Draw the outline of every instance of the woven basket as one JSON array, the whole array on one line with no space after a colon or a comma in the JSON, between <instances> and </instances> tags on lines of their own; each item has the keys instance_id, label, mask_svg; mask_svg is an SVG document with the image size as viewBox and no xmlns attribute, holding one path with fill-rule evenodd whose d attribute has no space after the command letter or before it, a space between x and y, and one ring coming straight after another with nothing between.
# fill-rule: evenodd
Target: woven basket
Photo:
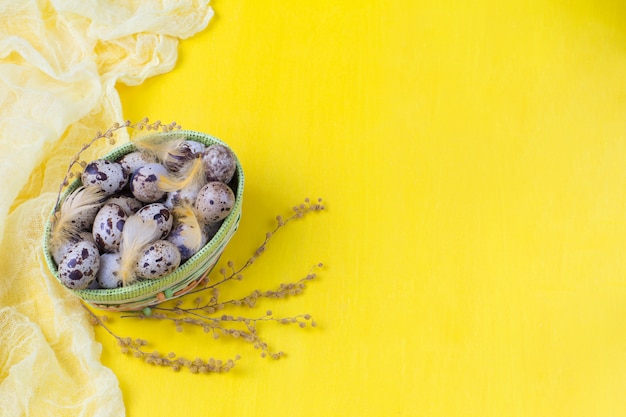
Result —
<instances>
[{"instance_id":1,"label":"woven basket","mask_svg":"<svg viewBox=\"0 0 626 417\"><path fill-rule=\"evenodd\" d=\"M229 184L233 190L236 197L234 207L211 240L192 257L182 264L173 273L158 279L141 281L128 286L114 289L76 290L68 289L91 306L102 309L117 311L139 310L162 302L182 296L193 289L206 278L218 261L227 244L237 230L241 215L244 184L244 176L240 161L236 160L237 167L233 180ZM170 133L159 132L151 135L169 135L184 136L189 140L200 142L206 145L219 144L227 146L224 142L212 136L194 131L178 130ZM60 282L56 264L50 254L49 239L54 209L45 227L43 246L45 260L52 274ZM115 149L106 155L104 159L113 161L137 149L131 142ZM76 180L65 190L62 199L81 185L80 180Z\"/></svg>"}]
</instances>

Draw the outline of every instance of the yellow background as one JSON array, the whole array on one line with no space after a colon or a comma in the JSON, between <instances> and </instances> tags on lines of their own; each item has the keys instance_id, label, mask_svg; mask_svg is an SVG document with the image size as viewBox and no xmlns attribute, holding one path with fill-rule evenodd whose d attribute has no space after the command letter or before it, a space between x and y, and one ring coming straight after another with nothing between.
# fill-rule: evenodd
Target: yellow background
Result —
<instances>
[{"instance_id":1,"label":"yellow background","mask_svg":"<svg viewBox=\"0 0 626 417\"><path fill-rule=\"evenodd\" d=\"M211 415L224 416L618 416L626 415L626 232L626 8L621 1L309 1L218 2L212 2L216 15L205 32L181 43L179 63L173 71L136 87L119 87L126 118L177 120L184 128L208 132L228 142L239 155L247 176L242 223L223 258L242 263L273 225L273 218L308 196L325 198L328 210L285 228L242 282L228 287L225 297L305 276L311 264L321 261L326 264L301 298L260 304L280 315L311 313L319 324L317 330L265 325L260 332L272 346L289 354L279 361L260 358L252 347L240 341L211 339L200 334L177 333L168 325L115 319L110 325L123 335L144 336L160 351L176 350L179 355L226 358L239 354L243 357L231 374L202 376L156 368L119 354L113 341L98 329L96 338L104 344L103 362L118 375L129 416Z\"/></svg>"}]
</instances>

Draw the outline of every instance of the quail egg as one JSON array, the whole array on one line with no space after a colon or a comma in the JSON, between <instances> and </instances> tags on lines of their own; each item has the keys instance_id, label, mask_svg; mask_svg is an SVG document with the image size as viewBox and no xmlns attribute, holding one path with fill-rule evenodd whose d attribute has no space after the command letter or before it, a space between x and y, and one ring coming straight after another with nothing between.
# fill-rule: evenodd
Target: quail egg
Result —
<instances>
[{"instance_id":1,"label":"quail egg","mask_svg":"<svg viewBox=\"0 0 626 417\"><path fill-rule=\"evenodd\" d=\"M169 209L163 203L153 203L144 206L137 211L136 215L147 221L152 221L156 223L157 228L161 233L159 238L165 238L169 233L173 224L173 217Z\"/></svg>"},{"instance_id":2,"label":"quail egg","mask_svg":"<svg viewBox=\"0 0 626 417\"><path fill-rule=\"evenodd\" d=\"M206 177L208 181L220 181L225 183L229 183L233 177L236 170L236 161L234 153L226 146L219 144L215 144L206 148L202 157L205 168Z\"/></svg>"},{"instance_id":3,"label":"quail egg","mask_svg":"<svg viewBox=\"0 0 626 417\"><path fill-rule=\"evenodd\" d=\"M80 241L70 248L58 265L58 276L62 283L69 288L74 289L84 289L88 287L96 277L100 264L100 257L97 246L92 242L84 241Z\"/></svg>"},{"instance_id":4,"label":"quail egg","mask_svg":"<svg viewBox=\"0 0 626 417\"><path fill-rule=\"evenodd\" d=\"M152 279L160 278L174 271L181 264L181 255L177 247L171 242L164 240L158 240L144 246L141 250L135 266L135 272L137 276L141 278Z\"/></svg>"},{"instance_id":5,"label":"quail egg","mask_svg":"<svg viewBox=\"0 0 626 417\"><path fill-rule=\"evenodd\" d=\"M96 243L101 250L105 252L114 252L118 250L120 244L124 225L128 216L121 206L113 203L103 205L96 216L93 227L93 236Z\"/></svg>"},{"instance_id":6,"label":"quail egg","mask_svg":"<svg viewBox=\"0 0 626 417\"><path fill-rule=\"evenodd\" d=\"M167 175L168 171L163 165L155 163L150 163L138 168L133 175L130 182L131 193L140 201L146 203L158 202L166 193L158 188L159 177L163 175Z\"/></svg>"},{"instance_id":7,"label":"quail egg","mask_svg":"<svg viewBox=\"0 0 626 417\"><path fill-rule=\"evenodd\" d=\"M202 153L205 146L198 142L184 140L176 148L174 152L168 153L167 157L164 162L165 167L172 172L178 172L188 163L194 159L198 153Z\"/></svg>"},{"instance_id":8,"label":"quail egg","mask_svg":"<svg viewBox=\"0 0 626 417\"><path fill-rule=\"evenodd\" d=\"M186 147L190 148L193 153L194 156L201 154L204 152L207 146L200 142L199 142L192 140L188 140L184 142Z\"/></svg>"},{"instance_id":9,"label":"quail egg","mask_svg":"<svg viewBox=\"0 0 626 417\"><path fill-rule=\"evenodd\" d=\"M216 235L220 228L223 222L224 221L220 221L218 222L205 224L204 226L204 230L208 237L209 242L215 235Z\"/></svg>"},{"instance_id":10,"label":"quail egg","mask_svg":"<svg viewBox=\"0 0 626 417\"><path fill-rule=\"evenodd\" d=\"M179 190L175 191L168 192L164 203L167 208L171 210L178 206L182 204L193 204L195 201L200 190L206 183L199 182L201 183L193 182Z\"/></svg>"},{"instance_id":11,"label":"quail egg","mask_svg":"<svg viewBox=\"0 0 626 417\"><path fill-rule=\"evenodd\" d=\"M80 229L86 231L90 231L92 227L95 217L101 206L97 204L97 206L82 210L73 217L70 224L76 225Z\"/></svg>"},{"instance_id":12,"label":"quail egg","mask_svg":"<svg viewBox=\"0 0 626 417\"><path fill-rule=\"evenodd\" d=\"M152 163L158 163L157 159L155 155L144 151L135 151L122 156L118 161L126 171L131 177L137 169L147 164Z\"/></svg>"},{"instance_id":13,"label":"quail egg","mask_svg":"<svg viewBox=\"0 0 626 417\"><path fill-rule=\"evenodd\" d=\"M181 261L185 261L192 257L196 253L208 242L209 237L205 228L200 225L197 230L192 226L186 223L180 222L175 222L174 226L167 238L167 240L175 245L178 249L181 255Z\"/></svg>"},{"instance_id":14,"label":"quail egg","mask_svg":"<svg viewBox=\"0 0 626 417\"><path fill-rule=\"evenodd\" d=\"M131 196L121 194L119 195L115 195L110 198L106 200L106 203L113 203L119 205L129 216L135 213L143 206L142 202Z\"/></svg>"},{"instance_id":15,"label":"quail egg","mask_svg":"<svg viewBox=\"0 0 626 417\"><path fill-rule=\"evenodd\" d=\"M101 188L106 195L111 195L125 187L129 179L129 175L124 169L121 164L103 159L96 159L86 165L82 174L81 179L84 186L97 186Z\"/></svg>"},{"instance_id":16,"label":"quail egg","mask_svg":"<svg viewBox=\"0 0 626 417\"><path fill-rule=\"evenodd\" d=\"M92 233L87 231L80 231L77 235L73 235L66 239L57 247L51 248L51 253L52 257L57 265L59 264L61 260L70 249L77 243L81 241L87 241L95 243Z\"/></svg>"},{"instance_id":17,"label":"quail egg","mask_svg":"<svg viewBox=\"0 0 626 417\"><path fill-rule=\"evenodd\" d=\"M121 264L121 257L119 253L105 253L100 256L100 267L96 276L96 280L100 287L109 289L122 287L123 283L120 272Z\"/></svg>"},{"instance_id":18,"label":"quail egg","mask_svg":"<svg viewBox=\"0 0 626 417\"><path fill-rule=\"evenodd\" d=\"M199 219L205 223L213 223L218 222L224 219L230 214L235 202L235 197L233 192L228 185L218 181L214 181L206 184L199 192L195 202L195 206Z\"/></svg>"}]
</instances>

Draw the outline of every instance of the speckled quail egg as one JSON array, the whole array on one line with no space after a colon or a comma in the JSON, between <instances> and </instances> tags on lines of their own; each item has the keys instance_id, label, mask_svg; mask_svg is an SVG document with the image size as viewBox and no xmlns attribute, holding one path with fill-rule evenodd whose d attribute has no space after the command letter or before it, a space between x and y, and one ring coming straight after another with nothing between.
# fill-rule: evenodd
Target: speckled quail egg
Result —
<instances>
[{"instance_id":1,"label":"speckled quail egg","mask_svg":"<svg viewBox=\"0 0 626 417\"><path fill-rule=\"evenodd\" d=\"M125 170L118 162L109 161L104 159L96 159L87 164L84 169L81 178L83 185L88 186L97 186L101 188L106 195L111 195L124 188L128 182L129 178L129 174Z\"/></svg>"},{"instance_id":2,"label":"speckled quail egg","mask_svg":"<svg viewBox=\"0 0 626 417\"><path fill-rule=\"evenodd\" d=\"M164 204L167 208L171 210L178 206L182 204L193 204L195 201L200 190L205 184L204 182L193 182L179 190L175 191L168 192L165 199Z\"/></svg>"},{"instance_id":3,"label":"speckled quail egg","mask_svg":"<svg viewBox=\"0 0 626 417\"><path fill-rule=\"evenodd\" d=\"M141 250L135 266L135 272L137 276L141 278L152 279L160 278L174 271L181 264L181 255L177 247L171 242L164 240L158 240L144 246Z\"/></svg>"},{"instance_id":4,"label":"speckled quail egg","mask_svg":"<svg viewBox=\"0 0 626 417\"><path fill-rule=\"evenodd\" d=\"M103 205L96 216L93 227L93 236L96 243L101 250L105 252L114 252L118 250L120 244L124 225L128 216L121 206L113 203Z\"/></svg>"},{"instance_id":5,"label":"speckled quail egg","mask_svg":"<svg viewBox=\"0 0 626 417\"><path fill-rule=\"evenodd\" d=\"M95 217L97 213L101 207L101 204L93 207L82 210L75 215L70 221L72 225L76 225L80 229L86 231L91 231L92 227Z\"/></svg>"},{"instance_id":6,"label":"speckled quail egg","mask_svg":"<svg viewBox=\"0 0 626 417\"><path fill-rule=\"evenodd\" d=\"M160 190L158 185L160 176L167 175L168 171L163 165L155 163L150 163L138 168L133 175L130 182L131 193L140 201L147 203L157 202L159 200L165 195L164 191Z\"/></svg>"},{"instance_id":7,"label":"speckled quail egg","mask_svg":"<svg viewBox=\"0 0 626 417\"><path fill-rule=\"evenodd\" d=\"M99 284L97 280L98 279L94 279L88 286L86 289L91 290L98 290L103 288L99 285Z\"/></svg>"},{"instance_id":8,"label":"speckled quail egg","mask_svg":"<svg viewBox=\"0 0 626 417\"><path fill-rule=\"evenodd\" d=\"M181 261L183 262L189 259L203 247L208 242L209 237L205 228L198 224L200 230L194 230L194 227L186 223L176 222L175 223L170 233L167 238L167 240L175 245L178 249L181 255Z\"/></svg>"},{"instance_id":9,"label":"speckled quail egg","mask_svg":"<svg viewBox=\"0 0 626 417\"><path fill-rule=\"evenodd\" d=\"M157 158L154 154L143 151L135 151L122 156L117 162L121 164L128 174L132 176L137 169L147 164L152 163L156 163L158 162Z\"/></svg>"},{"instance_id":10,"label":"speckled quail egg","mask_svg":"<svg viewBox=\"0 0 626 417\"><path fill-rule=\"evenodd\" d=\"M159 239L165 238L169 234L173 224L173 217L169 209L163 203L154 203L143 206L140 210L137 211L136 215L147 221L152 221L156 223L157 229L161 232Z\"/></svg>"},{"instance_id":11,"label":"speckled quail egg","mask_svg":"<svg viewBox=\"0 0 626 417\"><path fill-rule=\"evenodd\" d=\"M214 181L206 184L199 192L194 205L198 216L201 221L205 223L213 223L218 222L226 218L233 208L235 201L235 197L233 192L228 185L218 181Z\"/></svg>"},{"instance_id":12,"label":"speckled quail egg","mask_svg":"<svg viewBox=\"0 0 626 417\"><path fill-rule=\"evenodd\" d=\"M178 145L173 153L169 153L165 159L164 164L169 171L174 172L178 172L188 163L194 160L198 154L201 154L204 150L205 146L198 142L185 140Z\"/></svg>"},{"instance_id":13,"label":"speckled quail egg","mask_svg":"<svg viewBox=\"0 0 626 417\"><path fill-rule=\"evenodd\" d=\"M236 170L236 159L234 153L226 146L219 144L215 144L206 148L202 157L205 168L206 177L208 181L220 181L225 183L229 183L233 177Z\"/></svg>"},{"instance_id":14,"label":"speckled quail egg","mask_svg":"<svg viewBox=\"0 0 626 417\"><path fill-rule=\"evenodd\" d=\"M131 196L125 195L115 195L105 201L105 203L113 203L119 205L129 216L137 212L141 208L143 207L143 203L135 198Z\"/></svg>"},{"instance_id":15,"label":"speckled quail egg","mask_svg":"<svg viewBox=\"0 0 626 417\"><path fill-rule=\"evenodd\" d=\"M100 265L100 255L96 246L93 242L84 241L80 241L70 248L69 250L61 260L58 267L58 276L62 283L69 288L78 290L87 288L95 278Z\"/></svg>"},{"instance_id":16,"label":"speckled quail egg","mask_svg":"<svg viewBox=\"0 0 626 417\"><path fill-rule=\"evenodd\" d=\"M203 226L204 230L208 237L209 242L215 235L216 235L220 228L223 222L224 221L219 221L219 222L204 224Z\"/></svg>"},{"instance_id":17,"label":"speckled quail egg","mask_svg":"<svg viewBox=\"0 0 626 417\"><path fill-rule=\"evenodd\" d=\"M96 276L96 281L101 288L109 289L122 287L123 283L120 272L121 264L121 257L119 253L105 253L100 256L100 267Z\"/></svg>"},{"instance_id":18,"label":"speckled quail egg","mask_svg":"<svg viewBox=\"0 0 626 417\"><path fill-rule=\"evenodd\" d=\"M88 231L80 231L77 235L73 235L64 240L56 247L51 248L51 253L52 257L57 265L59 264L61 260L70 249L77 243L81 241L87 241L95 243L92 233Z\"/></svg>"},{"instance_id":19,"label":"speckled quail egg","mask_svg":"<svg viewBox=\"0 0 626 417\"><path fill-rule=\"evenodd\" d=\"M188 140L185 142L185 146L189 147L192 151L194 155L195 156L203 153L207 147L207 146L200 142L199 142L192 140Z\"/></svg>"}]
</instances>

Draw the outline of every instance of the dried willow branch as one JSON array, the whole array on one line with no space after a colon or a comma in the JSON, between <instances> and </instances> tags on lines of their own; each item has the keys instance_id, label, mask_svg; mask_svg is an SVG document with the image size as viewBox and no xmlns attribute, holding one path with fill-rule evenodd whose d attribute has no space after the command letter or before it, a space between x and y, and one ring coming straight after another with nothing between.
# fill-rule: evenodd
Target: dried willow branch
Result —
<instances>
[{"instance_id":1,"label":"dried willow branch","mask_svg":"<svg viewBox=\"0 0 626 417\"><path fill-rule=\"evenodd\" d=\"M212 284L208 279L201 288L194 290L177 300L173 307L161 305L145 309L140 312L128 313L119 317L168 322L173 323L177 332L182 332L185 326L199 327L216 339L227 336L248 342L261 351L261 356L278 359L286 354L281 351L273 351L259 335L257 325L264 322L272 322L285 325L294 324L300 328L315 327L316 323L310 314L303 314L287 317L275 317L270 309L258 317L237 316L217 313L228 307L243 307L254 309L260 298L283 299L302 294L306 288L306 283L316 278L314 269L323 267L321 263L314 265L304 277L293 282L282 283L274 290L255 290L243 297L220 301L220 287L231 281L243 279L243 274L266 250L271 239L288 224L294 220L303 218L306 214L323 211L325 207L319 198L315 203L306 198L303 204L293 207L293 213L287 217L276 216L276 227L265 235L265 239L244 264L237 269L231 260L218 271L221 278ZM231 369L239 358L238 354L234 360L220 361L212 358L207 360L198 358L193 361L180 357L173 353L163 354L157 351L149 352L142 349L148 342L144 340L118 336L105 324L106 316L98 316L85 307L93 324L103 327L109 335L115 338L123 353L130 353L135 357L144 359L148 363L168 367L177 370L184 366L194 373L225 372ZM206 300L196 294L210 292L210 298Z\"/></svg>"},{"instance_id":2,"label":"dried willow branch","mask_svg":"<svg viewBox=\"0 0 626 417\"><path fill-rule=\"evenodd\" d=\"M64 178L59 187L54 208L55 213L59 208L63 189L69 185L71 179L79 175L72 171L78 164L82 170L87 165L87 161L81 160L81 154L90 147L97 141L104 138L108 140L109 144L113 145L117 142L114 133L125 128L130 128L138 130L151 130L167 132L174 130L180 130L181 126L174 122L168 124L164 124L160 121L150 122L148 118L145 118L140 121L133 124L129 119L122 124L116 123L104 132L98 131L94 137L88 142L83 144L79 151L71 158Z\"/></svg>"},{"instance_id":3,"label":"dried willow branch","mask_svg":"<svg viewBox=\"0 0 626 417\"><path fill-rule=\"evenodd\" d=\"M146 340L137 338L123 337L119 336L114 332L105 324L108 320L108 316L98 316L83 304L83 308L88 312L90 321L95 326L100 326L111 336L115 339L122 353L127 354L131 354L133 357L143 359L146 363L170 368L175 371L179 371L183 367L188 368L191 373L221 373L230 371L235 365L235 362L241 358L237 355L235 358L224 361L211 358L207 360L201 358L197 358L192 361L183 357L178 357L173 351L166 354L156 351L149 352L143 349L149 344Z\"/></svg>"}]
</instances>

